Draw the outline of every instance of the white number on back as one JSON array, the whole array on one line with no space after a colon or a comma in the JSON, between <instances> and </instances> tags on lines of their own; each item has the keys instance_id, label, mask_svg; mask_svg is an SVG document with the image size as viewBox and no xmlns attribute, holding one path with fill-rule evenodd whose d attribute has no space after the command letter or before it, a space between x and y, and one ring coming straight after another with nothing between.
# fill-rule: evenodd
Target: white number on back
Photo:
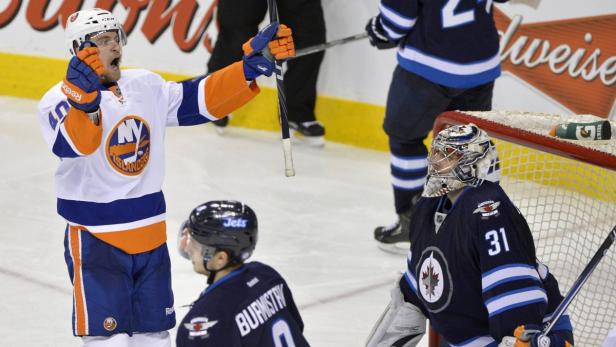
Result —
<instances>
[{"instance_id":1,"label":"white number on back","mask_svg":"<svg viewBox=\"0 0 616 347\"><path fill-rule=\"evenodd\" d=\"M295 345L291 331L289 326L287 322L282 319L278 319L272 326L272 336L275 347L295 347Z\"/></svg>"}]
</instances>

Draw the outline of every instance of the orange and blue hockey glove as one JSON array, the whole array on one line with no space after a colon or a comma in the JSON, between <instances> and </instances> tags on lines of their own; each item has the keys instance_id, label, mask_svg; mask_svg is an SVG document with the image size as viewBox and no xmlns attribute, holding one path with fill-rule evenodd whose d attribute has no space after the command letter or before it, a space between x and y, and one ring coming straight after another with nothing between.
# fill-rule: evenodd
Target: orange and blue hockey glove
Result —
<instances>
[{"instance_id":1,"label":"orange and blue hockey glove","mask_svg":"<svg viewBox=\"0 0 616 347\"><path fill-rule=\"evenodd\" d=\"M247 81L251 81L261 75L270 76L272 75L275 65L274 59L279 60L287 59L295 55L295 51L294 46L291 29L284 25L280 25L276 22L272 22L261 30L252 38L242 46L244 53L243 62L244 60L244 73Z\"/></svg>"},{"instance_id":2,"label":"orange and blue hockey glove","mask_svg":"<svg viewBox=\"0 0 616 347\"><path fill-rule=\"evenodd\" d=\"M101 96L101 88L100 77L104 72L104 67L98 55L98 49L92 42L84 42L76 56L73 56L70 60L65 79L62 85L61 90L67 97L70 104L77 109L89 113L96 111L99 107ZM93 45L86 48L87 44Z\"/></svg>"}]
</instances>

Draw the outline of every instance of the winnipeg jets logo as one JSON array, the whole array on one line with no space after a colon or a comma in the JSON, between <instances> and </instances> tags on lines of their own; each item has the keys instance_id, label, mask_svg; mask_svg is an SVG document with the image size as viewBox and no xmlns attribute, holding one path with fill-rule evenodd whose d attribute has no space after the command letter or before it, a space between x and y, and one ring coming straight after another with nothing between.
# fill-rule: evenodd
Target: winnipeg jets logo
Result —
<instances>
[{"instance_id":1,"label":"winnipeg jets logo","mask_svg":"<svg viewBox=\"0 0 616 347\"><path fill-rule=\"evenodd\" d=\"M209 336L208 330L218 323L218 321L211 321L206 317L196 317L191 319L189 323L184 323L184 327L188 330L189 334L189 338L193 339L196 337L205 338Z\"/></svg>"},{"instance_id":2,"label":"winnipeg jets logo","mask_svg":"<svg viewBox=\"0 0 616 347\"><path fill-rule=\"evenodd\" d=\"M417 294L424 303L429 312L437 313L446 309L450 304L453 293L453 282L447 259L446 259L442 250L434 246L430 246L425 248L414 267L414 271L417 287Z\"/></svg>"},{"instance_id":3,"label":"winnipeg jets logo","mask_svg":"<svg viewBox=\"0 0 616 347\"><path fill-rule=\"evenodd\" d=\"M434 257L433 251L428 258L422 263L419 275L420 279L419 288L422 295L425 300L431 303L435 302L441 298L444 289L442 281L443 272L440 263Z\"/></svg>"},{"instance_id":4,"label":"winnipeg jets logo","mask_svg":"<svg viewBox=\"0 0 616 347\"><path fill-rule=\"evenodd\" d=\"M261 66L259 64L258 69L264 72L266 72L268 70L267 67Z\"/></svg>"},{"instance_id":5,"label":"winnipeg jets logo","mask_svg":"<svg viewBox=\"0 0 616 347\"><path fill-rule=\"evenodd\" d=\"M499 214L498 208L500 205L500 201L495 202L491 200L487 200L477 205L479 206L473 211L473 214L480 213L481 213L482 217L482 219L486 219L492 216L498 216Z\"/></svg>"}]
</instances>

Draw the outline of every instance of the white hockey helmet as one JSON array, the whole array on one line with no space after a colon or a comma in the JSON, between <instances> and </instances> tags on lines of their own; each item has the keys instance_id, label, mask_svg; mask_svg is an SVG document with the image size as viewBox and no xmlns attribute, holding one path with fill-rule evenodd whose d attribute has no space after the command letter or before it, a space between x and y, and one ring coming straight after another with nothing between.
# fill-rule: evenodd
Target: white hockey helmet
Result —
<instances>
[{"instance_id":1,"label":"white hockey helmet","mask_svg":"<svg viewBox=\"0 0 616 347\"><path fill-rule=\"evenodd\" d=\"M120 40L120 44L124 46L127 42L126 34L121 24L111 12L97 8L93 8L76 12L70 15L67 21L65 31L66 42L71 55L76 55L75 50L85 41L89 40L93 34L110 31L116 31Z\"/></svg>"},{"instance_id":2,"label":"white hockey helmet","mask_svg":"<svg viewBox=\"0 0 616 347\"><path fill-rule=\"evenodd\" d=\"M482 129L471 123L467 125L458 125L447 128L438 133L432 142L430 155L428 159L428 175L422 196L427 197L438 197L467 186L478 186L485 180L496 182L500 180L500 168L498 156L496 149L489 137Z\"/></svg>"}]
</instances>

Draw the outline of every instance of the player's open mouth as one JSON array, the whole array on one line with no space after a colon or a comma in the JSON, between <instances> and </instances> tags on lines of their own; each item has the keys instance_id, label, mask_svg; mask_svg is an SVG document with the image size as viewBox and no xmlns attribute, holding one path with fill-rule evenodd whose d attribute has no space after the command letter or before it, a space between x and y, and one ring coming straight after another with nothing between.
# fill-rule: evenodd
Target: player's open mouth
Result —
<instances>
[{"instance_id":1,"label":"player's open mouth","mask_svg":"<svg viewBox=\"0 0 616 347\"><path fill-rule=\"evenodd\" d=\"M116 58L112 60L110 64L112 67L119 68L120 60L120 58Z\"/></svg>"}]
</instances>

